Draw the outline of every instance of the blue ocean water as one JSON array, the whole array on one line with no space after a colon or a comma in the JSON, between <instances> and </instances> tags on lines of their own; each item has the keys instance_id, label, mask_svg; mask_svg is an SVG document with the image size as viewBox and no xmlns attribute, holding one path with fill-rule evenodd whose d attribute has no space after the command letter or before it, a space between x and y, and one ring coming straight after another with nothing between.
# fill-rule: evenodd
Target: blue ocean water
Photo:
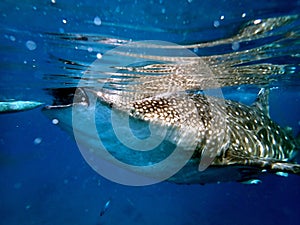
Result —
<instances>
[{"instance_id":1,"label":"blue ocean water","mask_svg":"<svg viewBox=\"0 0 300 225\"><path fill-rule=\"evenodd\" d=\"M124 224L221 225L298 224L300 219L299 210L300 206L299 177L291 175L287 177L272 176L266 177L260 185L245 185L238 183L228 183L200 185L180 185L164 182L150 186L136 187L124 186L107 180L92 170L82 157L74 140L66 133L53 124L41 112L41 107L30 111L0 115L0 225L52 225L73 224L77 225ZM52 105L52 97L44 89L51 88L73 87L78 80L78 74L96 59L98 54L104 54L108 50L129 40L160 40L185 45L207 43L232 37L249 21L278 17L300 15L300 1L200 1L192 0L166 1L104 1L81 0L67 1L56 0L36 1L17 1L7 0L0 3L0 40L1 70L0 95L1 101L18 100L32 100ZM237 48L241 50L258 48L266 44L271 44L265 50L266 58L256 60L252 63L267 62L283 66L283 72L279 74L271 85L270 107L272 119L284 127L291 126L295 135L300 131L300 127L299 34L300 21L297 17L292 24L283 24L259 39L243 41L239 45L219 44L209 47L193 49L200 56L212 56L217 54L234 53ZM252 104L260 87L248 85L232 86L223 89L224 96L248 104ZM104 205L111 198L111 205L102 217L99 214ZM109 40L112 45L105 45ZM234 58L233 54L228 59Z\"/></svg>"}]
</instances>

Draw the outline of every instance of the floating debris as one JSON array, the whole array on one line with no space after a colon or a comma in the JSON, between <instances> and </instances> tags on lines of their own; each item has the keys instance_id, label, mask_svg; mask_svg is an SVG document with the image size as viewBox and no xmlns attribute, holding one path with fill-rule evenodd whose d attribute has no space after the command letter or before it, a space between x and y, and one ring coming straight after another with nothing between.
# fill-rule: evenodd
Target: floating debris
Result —
<instances>
[{"instance_id":1,"label":"floating debris","mask_svg":"<svg viewBox=\"0 0 300 225\"><path fill-rule=\"evenodd\" d=\"M109 199L105 204L100 212L100 216L103 216L110 206L111 202L111 199Z\"/></svg>"}]
</instances>

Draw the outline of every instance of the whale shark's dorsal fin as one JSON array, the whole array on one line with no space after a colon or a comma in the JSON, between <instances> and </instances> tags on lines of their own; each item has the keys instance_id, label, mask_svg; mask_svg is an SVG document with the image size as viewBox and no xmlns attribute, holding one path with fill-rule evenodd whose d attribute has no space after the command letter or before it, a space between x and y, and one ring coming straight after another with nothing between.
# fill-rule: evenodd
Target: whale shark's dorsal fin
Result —
<instances>
[{"instance_id":1,"label":"whale shark's dorsal fin","mask_svg":"<svg viewBox=\"0 0 300 225\"><path fill-rule=\"evenodd\" d=\"M253 104L253 106L259 109L265 114L269 117L270 117L269 110L269 96L270 90L265 88L261 88L255 101Z\"/></svg>"}]
</instances>

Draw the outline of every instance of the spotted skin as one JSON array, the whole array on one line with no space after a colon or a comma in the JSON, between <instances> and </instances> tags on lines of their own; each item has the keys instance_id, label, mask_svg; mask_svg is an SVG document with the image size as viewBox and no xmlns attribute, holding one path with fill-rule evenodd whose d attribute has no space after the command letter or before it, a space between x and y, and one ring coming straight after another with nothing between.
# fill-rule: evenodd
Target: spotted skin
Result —
<instances>
[{"instance_id":1,"label":"spotted skin","mask_svg":"<svg viewBox=\"0 0 300 225\"><path fill-rule=\"evenodd\" d=\"M99 93L98 96L115 107L128 113L133 117L158 124L162 126L168 126L177 127L181 129L197 129L196 134L197 146L191 160L199 163L205 149L208 144L215 154L211 166L245 165L273 172L282 171L292 173L300 173L300 166L292 161L297 152L296 142L286 131L270 119L268 115L257 107L252 107L232 101L228 100L223 101L217 98L198 94L175 94L163 96L159 96L136 100L126 101L116 98L112 98ZM220 124L215 123L219 121L224 122ZM223 120L215 119L223 117Z\"/></svg>"}]
</instances>

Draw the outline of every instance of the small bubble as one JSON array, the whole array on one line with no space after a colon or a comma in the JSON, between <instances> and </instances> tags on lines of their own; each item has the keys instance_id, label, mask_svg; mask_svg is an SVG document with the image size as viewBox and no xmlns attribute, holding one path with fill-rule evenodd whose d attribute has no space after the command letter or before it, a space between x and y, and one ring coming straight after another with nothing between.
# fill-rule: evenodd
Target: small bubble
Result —
<instances>
[{"instance_id":1,"label":"small bubble","mask_svg":"<svg viewBox=\"0 0 300 225\"><path fill-rule=\"evenodd\" d=\"M42 138L38 138L40 137L34 139L34 144L37 145L41 143L42 142Z\"/></svg>"},{"instance_id":2,"label":"small bubble","mask_svg":"<svg viewBox=\"0 0 300 225\"><path fill-rule=\"evenodd\" d=\"M12 35L10 35L9 38L11 41L15 41L17 39Z\"/></svg>"},{"instance_id":3,"label":"small bubble","mask_svg":"<svg viewBox=\"0 0 300 225\"><path fill-rule=\"evenodd\" d=\"M66 21L68 20L64 19L63 18L62 23L66 24L68 22Z\"/></svg>"},{"instance_id":4,"label":"small bubble","mask_svg":"<svg viewBox=\"0 0 300 225\"><path fill-rule=\"evenodd\" d=\"M51 0L51 3L54 4L56 3L56 0Z\"/></svg>"},{"instance_id":5,"label":"small bubble","mask_svg":"<svg viewBox=\"0 0 300 225\"><path fill-rule=\"evenodd\" d=\"M222 20L224 20L225 16L223 15L219 18Z\"/></svg>"},{"instance_id":6,"label":"small bubble","mask_svg":"<svg viewBox=\"0 0 300 225\"><path fill-rule=\"evenodd\" d=\"M235 52L236 51L238 50L240 46L239 42L233 42L232 44L232 48Z\"/></svg>"},{"instance_id":7,"label":"small bubble","mask_svg":"<svg viewBox=\"0 0 300 225\"><path fill-rule=\"evenodd\" d=\"M27 61L25 60L22 62L25 64L27 64Z\"/></svg>"},{"instance_id":8,"label":"small bubble","mask_svg":"<svg viewBox=\"0 0 300 225\"><path fill-rule=\"evenodd\" d=\"M58 124L59 122L59 120L57 119L53 119L52 122L54 125Z\"/></svg>"},{"instance_id":9,"label":"small bubble","mask_svg":"<svg viewBox=\"0 0 300 225\"><path fill-rule=\"evenodd\" d=\"M220 26L220 22L217 20L216 19L213 23L214 27L216 27L216 28Z\"/></svg>"},{"instance_id":10,"label":"small bubble","mask_svg":"<svg viewBox=\"0 0 300 225\"><path fill-rule=\"evenodd\" d=\"M26 42L26 46L30 51L31 49L31 51L36 49L37 47L36 43L33 41L30 40Z\"/></svg>"},{"instance_id":11,"label":"small bubble","mask_svg":"<svg viewBox=\"0 0 300 225\"><path fill-rule=\"evenodd\" d=\"M37 7L35 6L33 6L33 10L37 10Z\"/></svg>"},{"instance_id":12,"label":"small bubble","mask_svg":"<svg viewBox=\"0 0 300 225\"><path fill-rule=\"evenodd\" d=\"M101 20L97 15L94 19L94 24L98 26L101 25L102 21Z\"/></svg>"},{"instance_id":13,"label":"small bubble","mask_svg":"<svg viewBox=\"0 0 300 225\"><path fill-rule=\"evenodd\" d=\"M246 17L246 13L243 13L242 16L242 18Z\"/></svg>"},{"instance_id":14,"label":"small bubble","mask_svg":"<svg viewBox=\"0 0 300 225\"><path fill-rule=\"evenodd\" d=\"M102 54L101 53L97 53L96 57L99 59L103 58L102 57Z\"/></svg>"},{"instance_id":15,"label":"small bubble","mask_svg":"<svg viewBox=\"0 0 300 225\"><path fill-rule=\"evenodd\" d=\"M88 49L88 52L92 52L93 50L93 48L92 47L88 47L87 51Z\"/></svg>"},{"instance_id":16,"label":"small bubble","mask_svg":"<svg viewBox=\"0 0 300 225\"><path fill-rule=\"evenodd\" d=\"M163 8L161 10L162 14L165 14L166 10L167 9Z\"/></svg>"}]
</instances>

